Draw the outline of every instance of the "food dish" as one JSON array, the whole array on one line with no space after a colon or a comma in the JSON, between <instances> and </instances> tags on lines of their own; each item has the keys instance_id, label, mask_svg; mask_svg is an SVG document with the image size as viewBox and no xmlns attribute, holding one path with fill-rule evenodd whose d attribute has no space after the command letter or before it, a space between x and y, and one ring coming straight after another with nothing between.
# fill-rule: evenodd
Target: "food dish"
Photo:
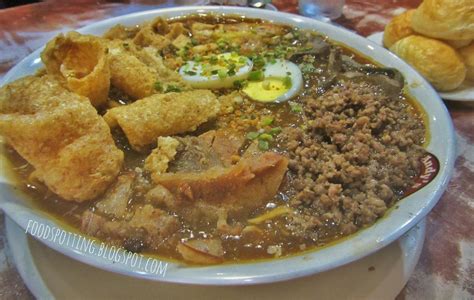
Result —
<instances>
[{"instance_id":1,"label":"food dish","mask_svg":"<svg viewBox=\"0 0 474 300\"><path fill-rule=\"evenodd\" d=\"M440 97L447 100L458 101L474 101L474 84L467 80L466 79L459 87L454 90L447 92L439 92ZM367 37L367 38L372 41L379 45L382 45L383 41L384 32L377 32Z\"/></svg>"},{"instance_id":2,"label":"food dish","mask_svg":"<svg viewBox=\"0 0 474 300\"><path fill-rule=\"evenodd\" d=\"M415 32L411 27L411 19L413 14L415 10L411 9L406 11L403 13L394 17L387 25L384 30L383 41L383 46L388 49L394 44L401 39L410 35L416 34Z\"/></svg>"},{"instance_id":3,"label":"food dish","mask_svg":"<svg viewBox=\"0 0 474 300\"><path fill-rule=\"evenodd\" d=\"M469 61L464 61L459 50L471 44L474 36L474 7L470 1L434 0L429 0L421 3L419 7L405 12L391 20L385 28L383 42L385 46L411 64L416 69L440 92L456 91L465 82L468 86L474 84L466 75L466 68Z\"/></svg>"},{"instance_id":4,"label":"food dish","mask_svg":"<svg viewBox=\"0 0 474 300\"><path fill-rule=\"evenodd\" d=\"M265 160L269 159L267 160L271 161L275 161L269 165L278 165L279 157L278 159L277 155L273 155L273 157L269 157ZM441 176L442 177L446 176L447 175L442 172L446 171L444 169L444 164L443 164ZM438 179L439 180L437 176L435 179L435 183ZM410 76L408 76L408 80L410 80ZM375 230L371 228L367 230ZM402 63L402 70L404 65ZM430 126L434 125L430 123ZM424 188L423 190L419 192L421 192L425 190ZM360 235L363 235L363 233L360 233ZM338 245L337 245L333 247L336 247L336 249ZM444 161L442 157L442 161ZM8 207L8 204L7 206L4 207ZM168 11L167 11L168 13L170 12ZM250 12L249 12L250 14L252 13ZM439 154L437 153L436 153L437 155ZM323 28L324 30L324 25ZM438 117L441 118L443 117ZM421 194L423 194L422 192ZM416 98L416 95L415 96ZM435 123L436 125L436 122Z\"/></svg>"},{"instance_id":5,"label":"food dish","mask_svg":"<svg viewBox=\"0 0 474 300\"><path fill-rule=\"evenodd\" d=\"M399 40L388 49L409 63L413 66L439 91L449 91L455 89L462 84L466 77L466 67L460 55L451 47L440 41L418 35L412 35Z\"/></svg>"},{"instance_id":6,"label":"food dish","mask_svg":"<svg viewBox=\"0 0 474 300\"><path fill-rule=\"evenodd\" d=\"M415 31L427 36L449 40L465 40L474 39L474 6L472 1L466 0L426 0L420 5L413 15L412 21L412 25Z\"/></svg>"}]
</instances>

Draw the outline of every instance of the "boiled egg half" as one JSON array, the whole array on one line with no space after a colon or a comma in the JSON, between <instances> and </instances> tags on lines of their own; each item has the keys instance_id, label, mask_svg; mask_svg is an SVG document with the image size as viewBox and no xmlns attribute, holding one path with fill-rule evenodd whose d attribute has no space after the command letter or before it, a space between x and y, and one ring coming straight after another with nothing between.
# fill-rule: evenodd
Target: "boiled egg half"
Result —
<instances>
[{"instance_id":1,"label":"boiled egg half","mask_svg":"<svg viewBox=\"0 0 474 300\"><path fill-rule=\"evenodd\" d=\"M247 57L239 55L236 53L225 53L221 54L208 56L193 60L188 61L179 69L179 73L186 82L190 84L193 88L215 89L226 88L230 88L234 86L234 82L247 79L249 74L252 69L253 65L252 61Z\"/></svg>"},{"instance_id":2,"label":"boiled egg half","mask_svg":"<svg viewBox=\"0 0 474 300\"><path fill-rule=\"evenodd\" d=\"M261 102L283 102L292 98L298 94L303 85L303 77L301 71L297 65L289 61L278 59L274 61L266 63L262 70L253 71L249 75L248 80L248 84L243 88L243 92L252 99Z\"/></svg>"}]
</instances>

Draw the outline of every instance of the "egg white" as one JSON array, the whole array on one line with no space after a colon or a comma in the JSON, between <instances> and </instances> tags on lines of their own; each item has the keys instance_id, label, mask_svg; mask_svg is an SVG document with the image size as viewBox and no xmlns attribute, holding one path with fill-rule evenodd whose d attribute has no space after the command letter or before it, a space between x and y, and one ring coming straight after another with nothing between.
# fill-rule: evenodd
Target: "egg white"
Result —
<instances>
[{"instance_id":1,"label":"egg white","mask_svg":"<svg viewBox=\"0 0 474 300\"><path fill-rule=\"evenodd\" d=\"M203 63L194 61L188 61L179 69L179 73L186 82L190 84L192 88L212 89L229 88L233 87L235 81L247 79L248 75L252 69L253 65L252 61L248 58L244 56L236 56L235 58L236 60L240 59L244 59L244 65L235 70L235 74L231 76L227 76L223 78L216 74L207 76L202 74L203 72ZM219 57L230 57L231 53L225 53L217 55ZM197 74L192 75L187 74L191 70Z\"/></svg>"}]
</instances>

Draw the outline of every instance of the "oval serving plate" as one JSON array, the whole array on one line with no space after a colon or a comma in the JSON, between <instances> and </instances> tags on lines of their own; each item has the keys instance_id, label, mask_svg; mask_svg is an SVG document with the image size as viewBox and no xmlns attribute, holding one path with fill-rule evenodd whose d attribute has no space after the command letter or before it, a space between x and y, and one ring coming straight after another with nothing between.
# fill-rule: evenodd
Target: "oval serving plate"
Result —
<instances>
[{"instance_id":1,"label":"oval serving plate","mask_svg":"<svg viewBox=\"0 0 474 300\"><path fill-rule=\"evenodd\" d=\"M284 258L244 263L201 267L190 267L174 262L160 262L144 255L139 262L125 253L110 248L106 249L96 240L86 248L82 248L77 244L67 243L59 238L55 239L53 234L37 238L48 246L70 257L99 268L127 275L146 279L182 283L220 285L232 285L251 284L286 280L320 272L346 264L373 253L397 239L420 221L435 205L444 191L452 173L455 157L454 145L455 141L452 123L445 106L437 94L425 80L408 65L391 53L372 42L347 30L315 20L291 14L246 8L215 6L217 7L182 7L141 12L105 20L82 28L78 32L99 35L115 24L134 25L158 16L170 18L199 13L234 14L288 24L303 29L312 29L328 36L333 40L345 44L382 65L399 69L405 77L409 92L423 108L426 112L431 139L426 149L439 159L439 173L428 184L397 203L397 209L393 209L372 226L327 247ZM17 223L25 230L35 224L61 234L64 230L72 240L74 234L71 229L64 226L36 208L21 197L7 178L3 167L0 177L2 184L0 191L0 207ZM23 76L34 73L42 64L39 56L42 49L38 49L13 68L5 77L2 85ZM146 262L151 263L145 270Z\"/></svg>"}]
</instances>

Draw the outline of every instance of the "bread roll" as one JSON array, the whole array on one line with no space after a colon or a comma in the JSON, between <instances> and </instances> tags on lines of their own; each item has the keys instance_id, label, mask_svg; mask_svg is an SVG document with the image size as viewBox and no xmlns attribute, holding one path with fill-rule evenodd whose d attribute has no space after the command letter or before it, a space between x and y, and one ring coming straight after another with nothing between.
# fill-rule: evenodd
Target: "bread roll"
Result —
<instances>
[{"instance_id":1,"label":"bread roll","mask_svg":"<svg viewBox=\"0 0 474 300\"><path fill-rule=\"evenodd\" d=\"M469 46L459 49L459 53L460 53L466 66L467 70L466 78L471 81L474 81L474 43L471 43Z\"/></svg>"},{"instance_id":2,"label":"bread roll","mask_svg":"<svg viewBox=\"0 0 474 300\"><path fill-rule=\"evenodd\" d=\"M456 49L457 49L470 45L470 43L473 41L470 39L466 39L468 40L441 40L446 43L452 47Z\"/></svg>"},{"instance_id":3,"label":"bread roll","mask_svg":"<svg viewBox=\"0 0 474 300\"><path fill-rule=\"evenodd\" d=\"M394 53L417 69L438 91L447 91L455 89L464 81L466 74L466 68L460 55L450 46L440 41L433 39L417 35L413 35L402 39L394 44L390 49Z\"/></svg>"},{"instance_id":4,"label":"bread roll","mask_svg":"<svg viewBox=\"0 0 474 300\"><path fill-rule=\"evenodd\" d=\"M416 10L413 14L412 19L412 28L417 32L423 35L431 37L449 40L459 40L474 39L474 0L425 0Z\"/></svg>"},{"instance_id":5,"label":"bread roll","mask_svg":"<svg viewBox=\"0 0 474 300\"><path fill-rule=\"evenodd\" d=\"M411 9L412 10L408 10L401 14L396 16L389 22L385 28L384 32L383 41L383 45L387 48L391 47L394 43L401 39L410 35L415 34L415 33L411 27L411 18L415 10Z\"/></svg>"}]
</instances>

